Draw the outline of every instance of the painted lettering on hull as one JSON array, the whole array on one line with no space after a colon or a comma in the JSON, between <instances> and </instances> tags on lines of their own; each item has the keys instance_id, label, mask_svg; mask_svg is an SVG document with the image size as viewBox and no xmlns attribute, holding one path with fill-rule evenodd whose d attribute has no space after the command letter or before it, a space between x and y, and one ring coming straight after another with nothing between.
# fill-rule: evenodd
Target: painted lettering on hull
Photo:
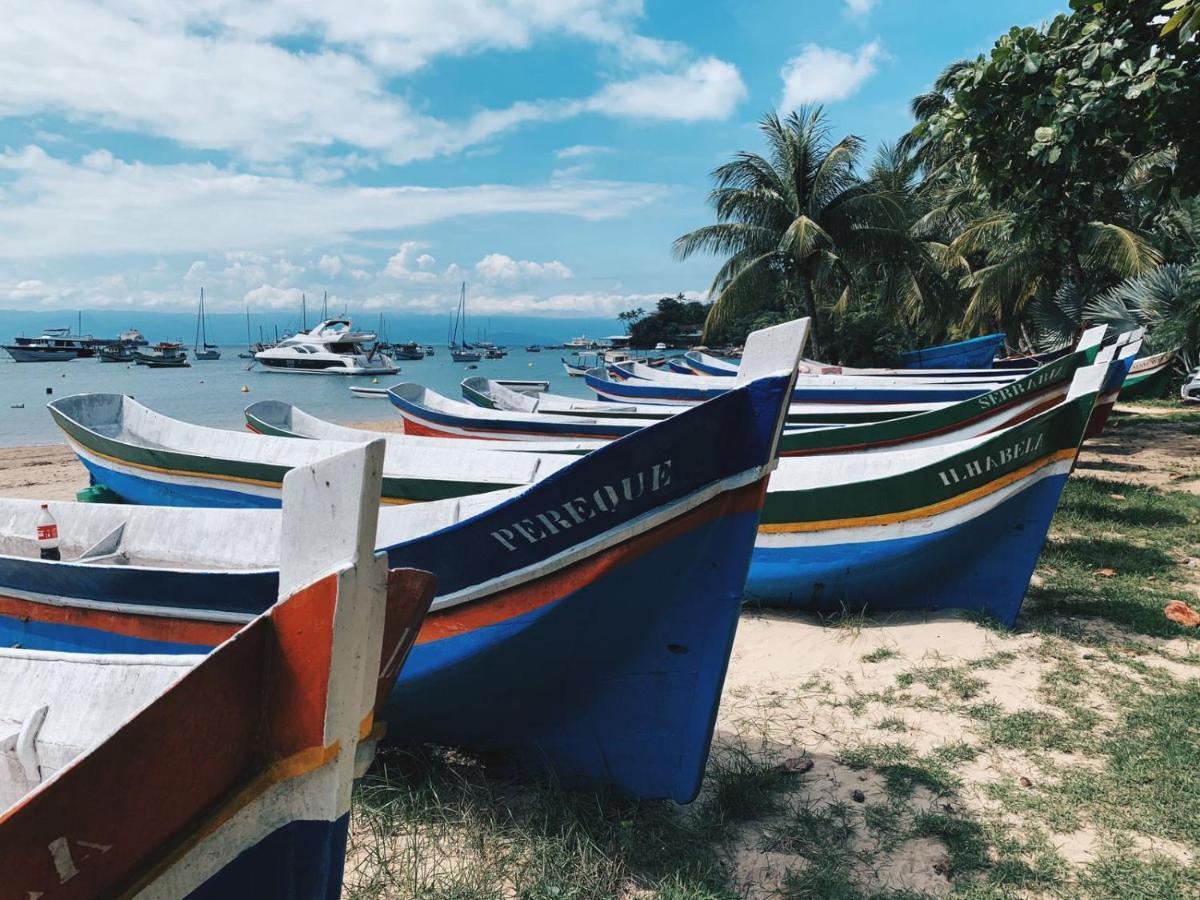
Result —
<instances>
[{"instance_id":1,"label":"painted lettering on hull","mask_svg":"<svg viewBox=\"0 0 1200 900\"><path fill-rule=\"evenodd\" d=\"M1018 460L1035 455L1045 445L1045 433L1041 432L1018 441L997 451L938 472L938 476L944 486L950 486L980 478L996 469L1007 466Z\"/></svg>"},{"instance_id":2,"label":"painted lettering on hull","mask_svg":"<svg viewBox=\"0 0 1200 900\"><path fill-rule=\"evenodd\" d=\"M1061 379L1066 364L1060 363L1045 367L1024 379L991 392L975 399L979 406L984 409L990 409L1040 389Z\"/></svg>"},{"instance_id":3,"label":"painted lettering on hull","mask_svg":"<svg viewBox=\"0 0 1200 900\"><path fill-rule=\"evenodd\" d=\"M614 483L601 485L588 495L575 497L558 506L550 508L491 532L491 536L509 551L515 551L518 547L530 545L573 528L598 517L615 513L627 505L667 487L671 483L672 460L665 460L646 469L620 479Z\"/></svg>"}]
</instances>

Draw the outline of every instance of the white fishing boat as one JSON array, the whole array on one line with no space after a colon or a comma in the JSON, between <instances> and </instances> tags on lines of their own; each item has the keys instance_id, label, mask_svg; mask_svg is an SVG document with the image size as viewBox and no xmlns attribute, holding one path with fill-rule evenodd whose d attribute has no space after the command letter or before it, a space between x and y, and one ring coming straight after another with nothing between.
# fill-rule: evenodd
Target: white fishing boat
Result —
<instances>
[{"instance_id":1,"label":"white fishing boat","mask_svg":"<svg viewBox=\"0 0 1200 900\"><path fill-rule=\"evenodd\" d=\"M372 332L355 332L349 319L329 319L322 322L308 332L299 333L275 346L255 354L255 359L268 371L302 374L329 375L392 375L400 371L391 358L384 353L365 349L363 345L372 343L377 336Z\"/></svg>"}]
</instances>

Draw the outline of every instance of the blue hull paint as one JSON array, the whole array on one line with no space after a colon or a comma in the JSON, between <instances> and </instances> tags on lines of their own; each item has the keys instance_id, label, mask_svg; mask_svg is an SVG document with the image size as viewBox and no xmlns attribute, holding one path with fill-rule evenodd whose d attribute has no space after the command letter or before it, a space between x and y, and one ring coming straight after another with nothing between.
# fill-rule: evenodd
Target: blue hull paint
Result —
<instances>
[{"instance_id":1,"label":"blue hull paint","mask_svg":"<svg viewBox=\"0 0 1200 900\"><path fill-rule=\"evenodd\" d=\"M746 588L748 602L825 611L851 610L960 609L983 611L1011 627L1017 615L1066 480L1066 475L1047 476L977 519L936 533L899 539L812 547L755 549Z\"/></svg>"},{"instance_id":2,"label":"blue hull paint","mask_svg":"<svg viewBox=\"0 0 1200 900\"><path fill-rule=\"evenodd\" d=\"M739 612L749 553L724 553L728 546L749 547L757 527L758 513L741 513L711 522L656 548L551 605L501 624L415 647L403 671L387 713L389 737L495 749L512 755L523 768L551 771L560 782L577 785L606 784L634 797L664 797L688 803L699 789Z\"/></svg>"},{"instance_id":3,"label":"blue hull paint","mask_svg":"<svg viewBox=\"0 0 1200 900\"><path fill-rule=\"evenodd\" d=\"M170 483L148 477L144 478L118 471L83 457L79 457L91 475L93 482L104 485L130 503L142 505L231 508L281 508L281 495L266 497L248 492L174 482Z\"/></svg>"},{"instance_id":4,"label":"blue hull paint","mask_svg":"<svg viewBox=\"0 0 1200 900\"><path fill-rule=\"evenodd\" d=\"M0 647L20 647L30 649L65 652L142 654L201 654L213 649L207 645L194 645L126 636L81 626L54 623L34 622L0 616Z\"/></svg>"},{"instance_id":5,"label":"blue hull paint","mask_svg":"<svg viewBox=\"0 0 1200 900\"><path fill-rule=\"evenodd\" d=\"M187 900L232 900L238 898L261 900L337 900L341 895L349 818L348 814L334 821L301 820L290 822L242 853L198 888L187 895Z\"/></svg>"},{"instance_id":6,"label":"blue hull paint","mask_svg":"<svg viewBox=\"0 0 1200 900\"><path fill-rule=\"evenodd\" d=\"M999 333L907 352L901 354L902 365L906 368L955 369L986 368L990 366L1004 338L1003 334Z\"/></svg>"},{"instance_id":7,"label":"blue hull paint","mask_svg":"<svg viewBox=\"0 0 1200 900\"><path fill-rule=\"evenodd\" d=\"M690 802L699 788L740 607L758 511L724 516L675 538L542 609L458 636L415 645L402 671L386 714L389 741L445 743L505 751L524 769L552 771L563 784L604 784L635 797L669 797L679 802ZM75 626L24 623L0 616L0 647L16 642L27 648L94 652L185 653L204 649ZM255 607L271 604L274 595L262 595ZM747 548L741 555L727 552L730 546Z\"/></svg>"}]
</instances>

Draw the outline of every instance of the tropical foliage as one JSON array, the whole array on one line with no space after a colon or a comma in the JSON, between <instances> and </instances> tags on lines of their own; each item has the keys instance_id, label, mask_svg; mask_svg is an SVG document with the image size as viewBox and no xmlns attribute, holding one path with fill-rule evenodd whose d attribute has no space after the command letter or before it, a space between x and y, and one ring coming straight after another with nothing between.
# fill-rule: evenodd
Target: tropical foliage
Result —
<instances>
[{"instance_id":1,"label":"tropical foliage","mask_svg":"<svg viewBox=\"0 0 1200 900\"><path fill-rule=\"evenodd\" d=\"M1041 27L1013 27L983 56L953 63L912 106L917 125L864 166L862 141L853 134L836 138L819 106L761 120L766 153L742 152L714 171L710 200L716 220L676 239L677 256L711 253L723 259L711 288L714 303L705 326L709 335L755 315L812 315L819 354L848 363L882 355L890 348L1003 330L1013 348L1067 344L1090 321L1150 325L1156 342L1196 342L1200 328L1200 131L1194 123L1200 105L1200 0L1071 0L1071 10Z\"/></svg>"}]
</instances>

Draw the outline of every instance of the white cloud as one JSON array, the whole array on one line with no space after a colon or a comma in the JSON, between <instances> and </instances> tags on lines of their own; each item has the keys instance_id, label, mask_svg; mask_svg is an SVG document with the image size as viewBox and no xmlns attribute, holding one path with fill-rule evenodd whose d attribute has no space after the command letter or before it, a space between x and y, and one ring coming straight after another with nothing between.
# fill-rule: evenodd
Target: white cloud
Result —
<instances>
[{"instance_id":1,"label":"white cloud","mask_svg":"<svg viewBox=\"0 0 1200 900\"><path fill-rule=\"evenodd\" d=\"M481 259L475 266L476 273L486 280L510 282L520 279L568 279L572 277L572 271L560 261L555 260L542 263L525 260L516 260L504 254L498 253L491 253Z\"/></svg>"},{"instance_id":2,"label":"white cloud","mask_svg":"<svg viewBox=\"0 0 1200 900\"><path fill-rule=\"evenodd\" d=\"M534 315L555 318L614 317L618 312L639 306L649 308L664 296L674 296L678 291L674 288L653 293L630 293L598 291L554 294L469 292L470 311L473 316ZM364 300L361 308L365 311L386 310L390 312L443 313L457 302L457 292L449 291L415 296L401 293L387 292L372 294ZM701 299L705 295L696 291L685 291L686 299Z\"/></svg>"},{"instance_id":3,"label":"white cloud","mask_svg":"<svg viewBox=\"0 0 1200 900\"><path fill-rule=\"evenodd\" d=\"M783 110L790 111L804 103L815 102L823 103L843 100L854 94L876 70L876 63L883 54L882 47L877 40L860 47L854 54L813 44L807 45L799 55L787 61L780 72L784 87L779 106Z\"/></svg>"},{"instance_id":4,"label":"white cloud","mask_svg":"<svg viewBox=\"0 0 1200 900\"><path fill-rule=\"evenodd\" d=\"M401 244L397 252L388 259L383 274L391 278L416 282L431 282L437 280L437 275L429 270L435 263L434 258L428 254L416 254L423 245L416 241L408 241ZM414 262L418 268L411 268Z\"/></svg>"},{"instance_id":5,"label":"white cloud","mask_svg":"<svg viewBox=\"0 0 1200 900\"><path fill-rule=\"evenodd\" d=\"M158 135L188 146L232 151L259 162L284 159L300 150L345 145L367 153L304 164L308 181L337 181L349 166L370 165L372 155L398 164L461 151L527 122L560 119L588 113L693 122L726 116L746 91L734 66L708 58L678 69L684 48L637 35L632 26L642 13L638 0L542 2L510 0L414 0L333 5L304 0L257 3L211 0L164 4L133 0L113 0L108 4L60 0L50 4L20 3L7 10L0 40L0 117L55 113L117 129ZM591 98L521 101L499 110L483 110L460 122L433 117L387 87L390 75L421 67L437 55L524 48L543 35L566 34L613 48L631 62L674 70L610 84ZM320 39L312 52L291 52L272 40L297 36ZM86 163L101 168L113 160L100 154Z\"/></svg>"},{"instance_id":6,"label":"white cloud","mask_svg":"<svg viewBox=\"0 0 1200 900\"><path fill-rule=\"evenodd\" d=\"M681 121L717 120L727 118L748 92L735 65L710 57L694 62L680 72L651 74L607 85L583 105L587 110L615 116Z\"/></svg>"},{"instance_id":7,"label":"white cloud","mask_svg":"<svg viewBox=\"0 0 1200 900\"><path fill-rule=\"evenodd\" d=\"M129 253L154 254L222 252L231 246L261 251L334 245L362 232L406 229L453 218L508 213L565 215L597 220L621 216L661 199L668 190L660 185L605 181L579 181L521 186L486 184L445 188L377 187L306 183L292 178L245 174L207 164L153 166L116 160L103 172L49 156L37 146L0 154L0 199L0 258ZM236 263L262 265L262 260L239 258Z\"/></svg>"},{"instance_id":8,"label":"white cloud","mask_svg":"<svg viewBox=\"0 0 1200 900\"><path fill-rule=\"evenodd\" d=\"M845 0L846 13L854 17L861 17L866 15L878 4L879 0Z\"/></svg>"},{"instance_id":9,"label":"white cloud","mask_svg":"<svg viewBox=\"0 0 1200 900\"><path fill-rule=\"evenodd\" d=\"M560 159L574 159L601 154L612 153L612 148L606 146L577 144L571 146L565 147L555 151L556 157Z\"/></svg>"},{"instance_id":10,"label":"white cloud","mask_svg":"<svg viewBox=\"0 0 1200 900\"><path fill-rule=\"evenodd\" d=\"M330 278L334 278L343 270L343 263L340 256L327 254L323 254L318 261L317 266L320 271Z\"/></svg>"},{"instance_id":11,"label":"white cloud","mask_svg":"<svg viewBox=\"0 0 1200 900\"><path fill-rule=\"evenodd\" d=\"M302 291L298 288L281 288L268 284L262 284L256 288L246 291L242 298L242 304L257 309L288 309L300 307Z\"/></svg>"}]
</instances>

